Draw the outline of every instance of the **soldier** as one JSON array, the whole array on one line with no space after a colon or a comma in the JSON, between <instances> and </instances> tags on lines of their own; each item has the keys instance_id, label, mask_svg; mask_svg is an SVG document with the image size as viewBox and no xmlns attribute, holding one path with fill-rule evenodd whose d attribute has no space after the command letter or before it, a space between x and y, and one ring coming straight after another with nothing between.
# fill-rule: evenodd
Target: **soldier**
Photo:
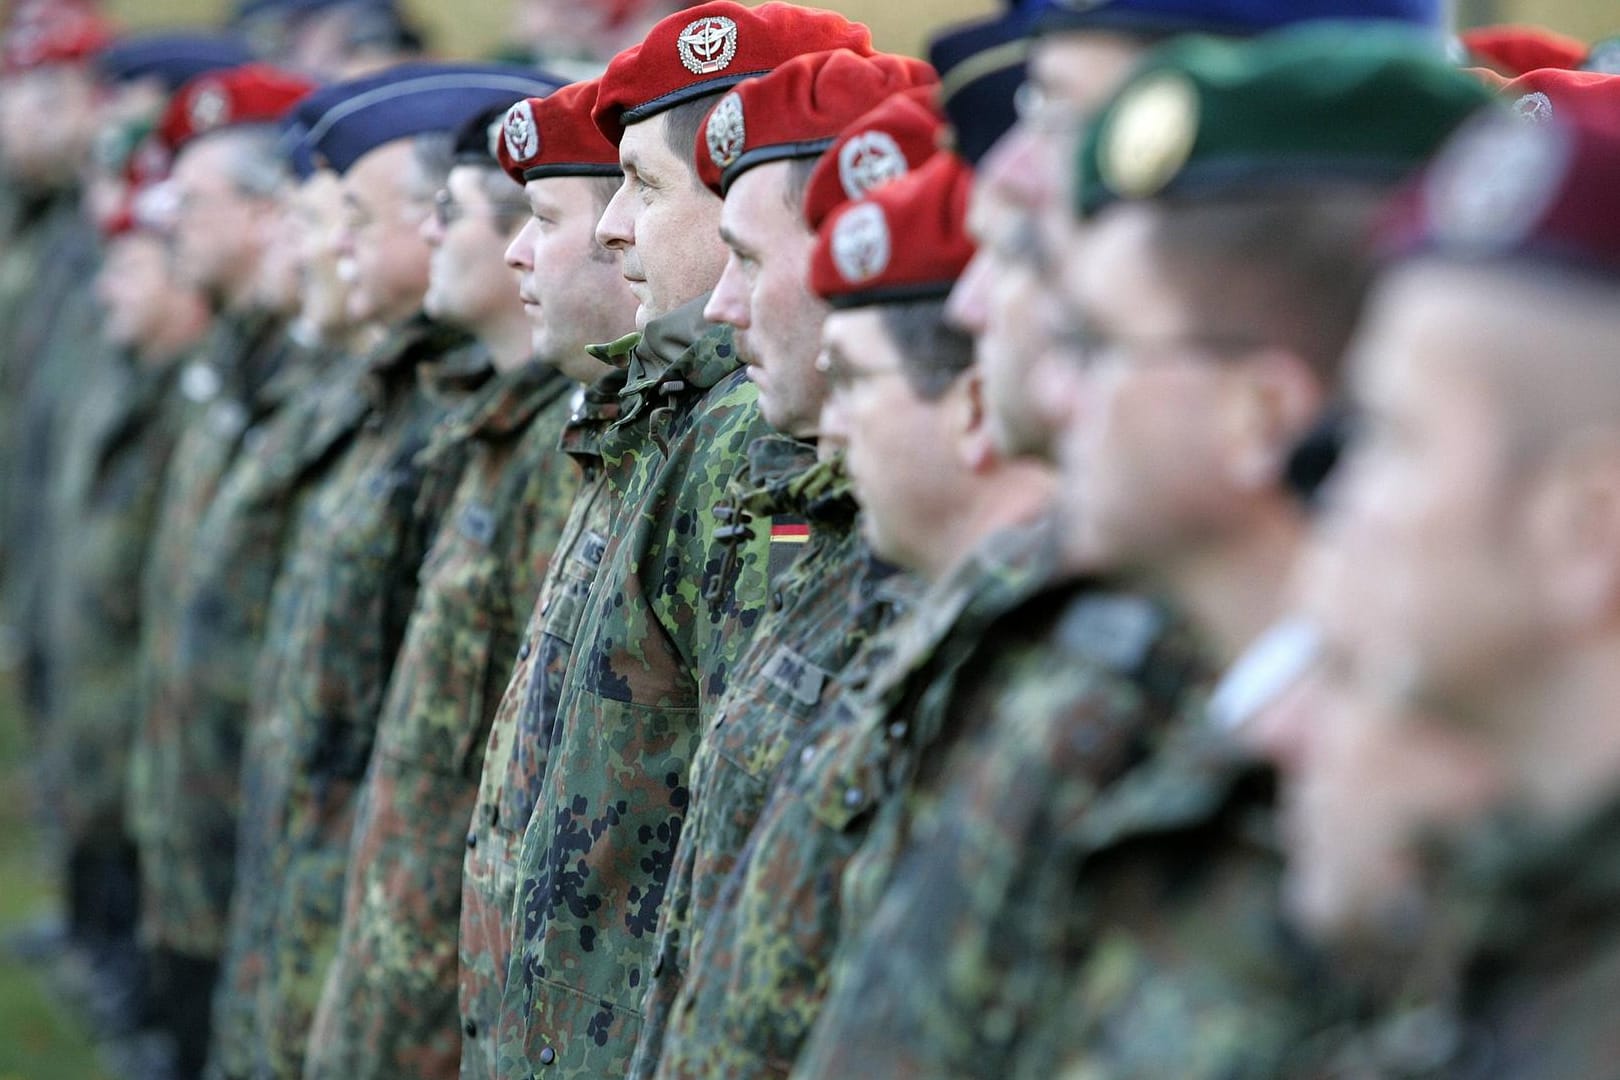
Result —
<instances>
[{"instance_id":1,"label":"soldier","mask_svg":"<svg viewBox=\"0 0 1620 1080\"><path fill-rule=\"evenodd\" d=\"M1602 1073L1617 1051L1605 1007L1619 978L1609 872L1619 765L1612 714L1615 633L1612 492L1617 408L1612 364L1620 242L1608 193L1620 172L1612 79L1587 113L1567 98L1540 124L1484 116L1456 139L1405 201L1384 245L1388 259L1352 351L1352 387L1361 425L1325 524L1326 538L1351 568L1376 551L1380 571L1332 590L1332 613L1356 682L1397 708L1344 714L1331 742L1311 732L1300 760L1304 784L1356 789L1365 812L1400 826L1400 854L1421 866L1428 905L1385 940L1415 982L1340 1055L1348 1066L1383 1075L1576 1077ZM1454 785L1470 772L1478 789L1471 805L1416 798L1397 783Z\"/></svg>"},{"instance_id":2,"label":"soldier","mask_svg":"<svg viewBox=\"0 0 1620 1080\"><path fill-rule=\"evenodd\" d=\"M419 57L425 46L421 35L394 0L240 0L233 15L233 25L267 59L326 81L340 81L358 78Z\"/></svg>"},{"instance_id":3,"label":"soldier","mask_svg":"<svg viewBox=\"0 0 1620 1080\"><path fill-rule=\"evenodd\" d=\"M868 30L833 14L775 3L752 9L721 0L661 21L641 45L619 54L601 81L593 118L618 148L626 179L598 223L597 236L614 252L638 302L637 333L601 352L627 371L620 420L604 435L602 450L620 525L608 540L564 680L544 785L519 856L516 936L499 1018L501 1074L591 1076L624 1072L636 1042L641 998L653 964L654 931L688 797L687 768L700 733L767 602L770 525L718 520L711 513L745 463L746 448L766 430L727 327L712 327L701 317L707 291L719 277L727 252L717 232L721 201L700 184L691 154L697 130L715 95L800 53L843 47L870 53Z\"/></svg>"},{"instance_id":4,"label":"soldier","mask_svg":"<svg viewBox=\"0 0 1620 1080\"><path fill-rule=\"evenodd\" d=\"M700 129L695 150L698 174L724 200L719 227L731 255L704 312L707 318L733 327L735 345L758 392L761 412L776 433L749 446L749 469L734 482L718 512L744 528L753 519L802 520L807 540L789 572L780 576L748 649L739 657L691 764L691 810L681 832L659 922L657 950L632 1075L651 1076L659 1064L669 1011L717 893L757 818L769 778L831 681L895 614L906 584L890 580L893 568L874 560L855 526L856 506L840 456L819 454L817 437L826 383L815 365L825 307L808 286L808 255L814 239L803 206L811 174L824 150L842 128L894 91L933 84L933 70L919 61L879 54L868 58L843 50L796 57L767 75L746 81L719 101ZM677 1059L711 1050L704 1040L672 1050Z\"/></svg>"},{"instance_id":5,"label":"soldier","mask_svg":"<svg viewBox=\"0 0 1620 1080\"><path fill-rule=\"evenodd\" d=\"M309 147L341 175L348 225L345 250L356 268L348 316L385 327L391 336L332 394L316 429L325 451L306 471L282 569L272 595L254 687L242 786L237 872L209 1072L219 1075L299 1075L309 1025L335 940L355 792L368 760L383 688L409 612L424 546L449 495L448 484L425 486L417 458L433 425L487 375L487 358L458 331L438 326L419 316L430 256L419 231L448 165L449 132L481 109L550 84L515 69L414 65L317 92L307 103Z\"/></svg>"},{"instance_id":6,"label":"soldier","mask_svg":"<svg viewBox=\"0 0 1620 1080\"><path fill-rule=\"evenodd\" d=\"M518 649L519 614L532 610L577 489L577 466L557 449L578 385L548 359L533 360L533 330L505 257L527 215L522 193L491 155L491 131L504 140L508 102L468 123L458 138L456 159L423 234L434 251L423 309L433 318L472 331L490 353L497 377L436 429L420 459L431 470L463 446L470 456L455 489L419 576L417 599L384 703L375 750L359 799L339 943L310 1039L305 1076L456 1076L460 1059L460 1026L457 1021L454 933L458 924L464 842L489 726ZM627 296L620 281L609 288Z\"/></svg>"},{"instance_id":7,"label":"soldier","mask_svg":"<svg viewBox=\"0 0 1620 1080\"><path fill-rule=\"evenodd\" d=\"M598 88L595 81L571 85L548 97L519 103L508 113L497 144L507 174L522 187L532 216L505 253L532 325L534 355L580 384L558 446L580 471L579 486L516 651L516 663L495 712L483 758L483 770L465 841L460 917L460 1013L462 1077L494 1077L496 1070L494 1032L515 926L512 916L516 859L539 789L552 739L558 694L584 610L584 601L611 532L611 499L598 444L603 430L617 417L617 395L624 373L587 352L590 343L616 339L633 326L636 303L613 255L595 239L595 224L622 180L617 151L590 119Z\"/></svg>"}]
</instances>

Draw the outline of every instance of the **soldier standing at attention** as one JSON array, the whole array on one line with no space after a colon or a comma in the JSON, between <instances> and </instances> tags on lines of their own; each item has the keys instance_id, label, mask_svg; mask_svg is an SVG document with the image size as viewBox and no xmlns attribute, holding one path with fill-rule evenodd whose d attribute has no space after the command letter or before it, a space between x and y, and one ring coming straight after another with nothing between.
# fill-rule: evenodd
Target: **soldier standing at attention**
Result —
<instances>
[{"instance_id":1,"label":"soldier standing at attention","mask_svg":"<svg viewBox=\"0 0 1620 1080\"><path fill-rule=\"evenodd\" d=\"M661 20L642 44L619 54L601 80L594 115L600 130L618 145L626 180L598 222L597 235L620 258L620 269L638 300L637 333L602 352L627 371L619 420L603 435L602 449L620 525L609 538L564 681L546 778L520 852L514 947L499 1020L501 1075L591 1077L624 1073L636 1042L641 1002L654 961L654 931L689 797L686 773L700 733L768 600L769 523L719 522L712 511L746 463L747 447L768 431L727 327L708 324L701 311L727 257L719 232L720 199L701 185L692 155L696 132L716 95L801 53L844 47L870 53L869 32L838 15L779 3L752 8L721 0Z\"/></svg>"},{"instance_id":2,"label":"soldier standing at attention","mask_svg":"<svg viewBox=\"0 0 1620 1080\"><path fill-rule=\"evenodd\" d=\"M461 1076L495 1076L495 1026L513 938L514 869L523 833L538 795L552 741L559 693L591 583L610 536L614 501L607 489L599 442L603 430L618 417L617 395L625 374L587 350L592 343L615 340L634 326L636 302L613 254L596 240L594 226L623 179L616 148L591 120L598 85L593 81L573 84L548 97L517 103L507 114L496 144L501 164L527 200L530 217L504 254L532 328L534 356L575 381L570 413L555 450L579 471L579 485L516 651L516 661L491 724L473 813L466 829L460 912L460 986Z\"/></svg>"},{"instance_id":3,"label":"soldier standing at attention","mask_svg":"<svg viewBox=\"0 0 1620 1080\"><path fill-rule=\"evenodd\" d=\"M796 57L765 76L748 80L720 100L701 126L694 151L699 175L724 200L719 229L731 253L705 311L707 318L733 327L735 345L759 394L760 411L776 432L749 446L749 469L736 479L718 511L740 528L770 517L774 534L792 519L805 521L806 542L791 569L774 580L769 607L754 629L751 647L739 657L691 764L691 810L684 824L660 917L657 951L632 1075L651 1076L658 1067L670 1008L716 896L762 807L768 779L837 674L895 614L903 586L890 566L875 561L856 529L857 506L840 456L820 453L817 441L826 381L816 366L825 306L810 290L808 271L814 233L805 221L804 199L817 161L843 128L893 92L934 83L933 70L920 61L880 54L868 57L840 50ZM707 1055L719 1046L690 1045L681 1053Z\"/></svg>"},{"instance_id":4,"label":"soldier standing at attention","mask_svg":"<svg viewBox=\"0 0 1620 1080\"><path fill-rule=\"evenodd\" d=\"M368 763L385 685L414 599L418 568L452 486L427 484L418 457L433 426L488 375L487 354L462 333L421 316L430 253L419 232L448 170L451 133L481 110L551 86L526 72L503 68L413 65L320 91L310 100L306 139L312 151L341 175L348 222L346 245L355 269L349 316L385 327L388 335L351 382L333 390L326 454L307 478L274 594L257 674L244 769L237 875L226 958L216 1003L219 1022L210 1069L221 1075L300 1075L311 1020L335 943L356 791Z\"/></svg>"}]
</instances>

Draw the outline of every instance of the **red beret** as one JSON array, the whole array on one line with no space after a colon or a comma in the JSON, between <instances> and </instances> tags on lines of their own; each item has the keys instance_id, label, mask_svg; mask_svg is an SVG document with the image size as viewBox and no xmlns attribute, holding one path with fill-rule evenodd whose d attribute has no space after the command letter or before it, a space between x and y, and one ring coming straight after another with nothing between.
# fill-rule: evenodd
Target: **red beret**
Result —
<instances>
[{"instance_id":1,"label":"red beret","mask_svg":"<svg viewBox=\"0 0 1620 1080\"><path fill-rule=\"evenodd\" d=\"M728 89L747 78L763 75L797 55L843 48L868 56L872 51L869 28L836 13L775 1L752 8L727 0L716 0L673 14L656 24L641 43L617 54L603 74L593 117L604 136L617 145L625 127L692 100Z\"/></svg>"},{"instance_id":2,"label":"red beret","mask_svg":"<svg viewBox=\"0 0 1620 1080\"><path fill-rule=\"evenodd\" d=\"M0 58L5 71L15 73L51 64L80 62L88 59L112 42L114 35L113 25L88 6L76 3L61 2L34 6L20 11L6 32Z\"/></svg>"},{"instance_id":3,"label":"red beret","mask_svg":"<svg viewBox=\"0 0 1620 1080\"><path fill-rule=\"evenodd\" d=\"M1620 76L1601 73L1548 68L1531 72L1505 84L1498 92L1519 118L1533 122L1542 122L1554 118L1573 120L1598 126L1606 126L1620 133Z\"/></svg>"},{"instance_id":4,"label":"red beret","mask_svg":"<svg viewBox=\"0 0 1620 1080\"><path fill-rule=\"evenodd\" d=\"M1575 69L1585 62L1589 49L1583 41L1537 27L1516 25L1498 25L1463 31L1459 36L1460 41L1479 66L1491 68L1511 78L1544 68Z\"/></svg>"},{"instance_id":5,"label":"red beret","mask_svg":"<svg viewBox=\"0 0 1620 1080\"><path fill-rule=\"evenodd\" d=\"M1431 253L1468 260L1531 258L1620 278L1620 203L1613 195L1620 187L1620 131L1614 123L1599 126L1572 115L1539 123L1526 123L1493 111L1468 122L1400 202L1381 236L1381 247L1391 256Z\"/></svg>"},{"instance_id":6,"label":"red beret","mask_svg":"<svg viewBox=\"0 0 1620 1080\"><path fill-rule=\"evenodd\" d=\"M593 80L565 86L547 97L531 97L512 106L506 115L497 144L497 157L503 170L517 183L553 176L622 176L616 147L605 139L591 118L600 83Z\"/></svg>"},{"instance_id":7,"label":"red beret","mask_svg":"<svg viewBox=\"0 0 1620 1080\"><path fill-rule=\"evenodd\" d=\"M818 230L827 216L845 202L862 199L872 190L915 169L939 150L946 123L937 103L937 87L919 86L893 95L846 127L820 160L809 180L805 197L805 219L811 230Z\"/></svg>"},{"instance_id":8,"label":"red beret","mask_svg":"<svg viewBox=\"0 0 1620 1080\"><path fill-rule=\"evenodd\" d=\"M913 87L938 85L937 74L925 61L889 54L859 55L847 49L796 56L766 75L743 82L715 104L699 129L694 150L698 175L705 185L723 197L738 176L756 166L776 160L820 157L847 125L896 92Z\"/></svg>"},{"instance_id":9,"label":"red beret","mask_svg":"<svg viewBox=\"0 0 1620 1080\"><path fill-rule=\"evenodd\" d=\"M201 75L184 84L172 97L157 128L160 137L172 154L194 138L212 131L236 125L275 123L315 87L314 83L300 76L264 64L250 64L233 69Z\"/></svg>"},{"instance_id":10,"label":"red beret","mask_svg":"<svg viewBox=\"0 0 1620 1080\"><path fill-rule=\"evenodd\" d=\"M953 154L940 151L915 171L871 192L865 200L844 205L822 224L811 259L810 288L835 308L840 308L946 297L974 254L974 247L966 231L967 206L972 183L971 167Z\"/></svg>"}]
</instances>

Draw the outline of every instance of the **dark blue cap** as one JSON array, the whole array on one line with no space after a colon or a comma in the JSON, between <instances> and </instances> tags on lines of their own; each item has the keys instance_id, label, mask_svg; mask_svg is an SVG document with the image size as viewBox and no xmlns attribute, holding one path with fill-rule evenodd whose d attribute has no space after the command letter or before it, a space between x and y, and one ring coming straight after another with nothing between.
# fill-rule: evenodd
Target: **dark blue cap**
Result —
<instances>
[{"instance_id":1,"label":"dark blue cap","mask_svg":"<svg viewBox=\"0 0 1620 1080\"><path fill-rule=\"evenodd\" d=\"M953 128L958 154L975 166L1001 136L1011 128L1016 118L1014 99L1019 86L1025 81L1028 44L1039 3L1026 3L1012 8L1002 15L953 27L930 41L928 58L940 75L942 106Z\"/></svg>"},{"instance_id":2,"label":"dark blue cap","mask_svg":"<svg viewBox=\"0 0 1620 1080\"><path fill-rule=\"evenodd\" d=\"M465 65L409 63L316 91L299 106L289 124L302 123L306 129L303 140L311 152L341 174L367 152L399 139L436 132L454 135L467 123L487 110L509 106L524 98L545 96L567 82L528 68L500 65Z\"/></svg>"},{"instance_id":3,"label":"dark blue cap","mask_svg":"<svg viewBox=\"0 0 1620 1080\"><path fill-rule=\"evenodd\" d=\"M1308 20L1377 20L1394 21L1439 30L1444 24L1445 0L1041 0L1036 18L1036 31L1103 30L1150 35L1198 32L1235 36L1249 36Z\"/></svg>"},{"instance_id":4,"label":"dark blue cap","mask_svg":"<svg viewBox=\"0 0 1620 1080\"><path fill-rule=\"evenodd\" d=\"M171 92L194 77L209 72L237 67L256 59L247 43L233 36L210 32L163 32L120 38L97 55L95 65L102 78L112 82L131 82L155 77Z\"/></svg>"}]
</instances>

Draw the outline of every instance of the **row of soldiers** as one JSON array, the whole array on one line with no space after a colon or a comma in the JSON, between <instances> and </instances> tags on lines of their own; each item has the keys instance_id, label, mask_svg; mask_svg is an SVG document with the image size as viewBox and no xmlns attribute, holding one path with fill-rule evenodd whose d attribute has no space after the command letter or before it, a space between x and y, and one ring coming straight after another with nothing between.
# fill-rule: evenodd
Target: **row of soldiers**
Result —
<instances>
[{"instance_id":1,"label":"row of soldiers","mask_svg":"<svg viewBox=\"0 0 1620 1080\"><path fill-rule=\"evenodd\" d=\"M1598 1077L1620 1069L1607 1007L1620 983L1612 823L1620 787L1620 725L1610 726L1620 624L1620 83L1613 50L1512 30L1449 38L1427 0L1031 0L935 38L928 63L876 50L864 25L814 7L713 1L664 16L584 81L526 66L400 60L324 76L249 60L230 38L119 39L74 5L28 6L7 29L0 140L13 205L4 265L5 605L30 696L74 930L174 1042L178 1074L214 1077Z\"/></svg>"}]
</instances>

